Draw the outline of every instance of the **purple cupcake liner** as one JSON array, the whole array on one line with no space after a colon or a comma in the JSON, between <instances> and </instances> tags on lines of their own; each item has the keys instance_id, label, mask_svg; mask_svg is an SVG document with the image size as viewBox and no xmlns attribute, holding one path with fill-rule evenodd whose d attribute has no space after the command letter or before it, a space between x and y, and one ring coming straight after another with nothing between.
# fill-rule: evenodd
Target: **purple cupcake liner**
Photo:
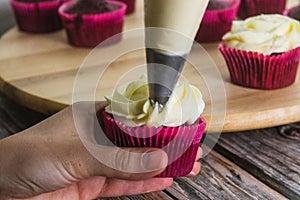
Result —
<instances>
[{"instance_id":1,"label":"purple cupcake liner","mask_svg":"<svg viewBox=\"0 0 300 200\"><path fill-rule=\"evenodd\" d=\"M190 173L193 167L195 160L198 148L206 126L205 120L201 117L198 119L197 124L193 125L174 127L159 127L159 128L143 126L137 127L128 127L122 123L114 119L107 113L103 111L104 125L105 133L112 143L119 147L149 147L162 148L167 153L170 163L162 173L156 177L177 177L184 176Z\"/></svg>"},{"instance_id":2,"label":"purple cupcake liner","mask_svg":"<svg viewBox=\"0 0 300 200\"><path fill-rule=\"evenodd\" d=\"M108 1L109 3L114 4L120 6L117 10L105 13L95 14L87 14L80 16L75 15L77 14L69 14L65 11L76 3L76 1L68 1L62 5L59 9L59 13L62 19L63 25L66 30L67 35L69 43L75 46L82 47L96 47L98 44L111 37L122 32L123 28L124 18L126 10L126 4L116 1ZM113 37L113 41L108 41L111 43L118 42L121 38L119 37Z\"/></svg>"},{"instance_id":3,"label":"purple cupcake liner","mask_svg":"<svg viewBox=\"0 0 300 200\"><path fill-rule=\"evenodd\" d=\"M291 50L280 54L272 55L264 55L260 53L255 52L251 52L230 48L225 47L224 43L222 43L218 46L220 51L224 57L230 74L231 81L236 84L247 87L259 89L276 89L286 87L290 85L295 81L297 73L299 63L300 55L300 47Z\"/></svg>"},{"instance_id":4,"label":"purple cupcake liner","mask_svg":"<svg viewBox=\"0 0 300 200\"><path fill-rule=\"evenodd\" d=\"M9 0L14 12L15 17L19 30L34 33L46 33L58 30L62 28L62 24L58 12L59 7L61 4L61 0L52 0L43 2L31 3L21 2L14 0Z\"/></svg>"},{"instance_id":5,"label":"purple cupcake liner","mask_svg":"<svg viewBox=\"0 0 300 200\"><path fill-rule=\"evenodd\" d=\"M135 9L136 0L118 0L116 1L120 1L126 4L127 6L126 13L127 15L132 13L136 10Z\"/></svg>"},{"instance_id":6,"label":"purple cupcake liner","mask_svg":"<svg viewBox=\"0 0 300 200\"><path fill-rule=\"evenodd\" d=\"M256 1L250 0L241 0L241 4L238 12L238 16L243 19L248 18L246 17L254 16L262 14L282 14L282 13L284 10L285 9L287 0L276 0L276 2L273 0L254 0Z\"/></svg>"},{"instance_id":7,"label":"purple cupcake liner","mask_svg":"<svg viewBox=\"0 0 300 200\"><path fill-rule=\"evenodd\" d=\"M219 2L224 2L229 3L230 7L224 9L214 10L206 10L204 14L203 18L196 36L195 39L198 42L211 42L220 41L225 33L227 33L231 28L232 22L236 17L238 9L240 4L240 0L223 0Z\"/></svg>"}]
</instances>

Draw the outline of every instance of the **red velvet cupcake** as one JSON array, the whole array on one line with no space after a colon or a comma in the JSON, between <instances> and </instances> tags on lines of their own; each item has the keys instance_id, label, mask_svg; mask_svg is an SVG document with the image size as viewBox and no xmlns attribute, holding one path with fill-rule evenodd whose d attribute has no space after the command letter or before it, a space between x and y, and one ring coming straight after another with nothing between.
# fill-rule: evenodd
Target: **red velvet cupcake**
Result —
<instances>
[{"instance_id":1,"label":"red velvet cupcake","mask_svg":"<svg viewBox=\"0 0 300 200\"><path fill-rule=\"evenodd\" d=\"M284 10L286 6L286 0L275 0L277 1L271 0L241 0L241 4L238 12L238 16L243 19L247 18L248 17L257 15L262 14L281 14Z\"/></svg>"},{"instance_id":2,"label":"red velvet cupcake","mask_svg":"<svg viewBox=\"0 0 300 200\"><path fill-rule=\"evenodd\" d=\"M126 14L132 14L135 10L135 8L136 0L118 0L116 1L120 1L126 4L127 5Z\"/></svg>"},{"instance_id":3,"label":"red velvet cupcake","mask_svg":"<svg viewBox=\"0 0 300 200\"><path fill-rule=\"evenodd\" d=\"M151 147L163 149L167 153L170 164L166 168L158 177L177 177L184 176L190 173L193 167L198 149L206 126L206 122L203 118L199 118L193 125L186 125L175 127L149 127L145 126L133 127L129 127L119 121L114 119L112 116L105 112L104 113L104 121L105 133L112 143L119 147Z\"/></svg>"},{"instance_id":4,"label":"red velvet cupcake","mask_svg":"<svg viewBox=\"0 0 300 200\"><path fill-rule=\"evenodd\" d=\"M34 33L45 33L55 31L61 29L62 27L61 21L58 12L59 7L61 4L61 0L10 0L10 3L14 11L15 16L18 27L21 31L24 31Z\"/></svg>"},{"instance_id":5,"label":"red velvet cupcake","mask_svg":"<svg viewBox=\"0 0 300 200\"><path fill-rule=\"evenodd\" d=\"M75 46L82 47L96 47L98 44L111 37L122 32L125 13L126 11L126 4L117 1L95 0L80 0L78 1L70 1L63 4L59 9L59 13L62 19L63 25L66 30L68 38L69 43ZM115 42L121 38L117 38Z\"/></svg>"},{"instance_id":6,"label":"red velvet cupcake","mask_svg":"<svg viewBox=\"0 0 300 200\"><path fill-rule=\"evenodd\" d=\"M225 33L229 31L231 26L232 22L236 17L237 12L240 4L240 0L210 0L207 8L205 12L201 23L197 34L195 38L196 41L201 42L209 42L220 41Z\"/></svg>"},{"instance_id":7,"label":"red velvet cupcake","mask_svg":"<svg viewBox=\"0 0 300 200\"><path fill-rule=\"evenodd\" d=\"M228 48L223 44L219 45L219 49L224 57L230 74L231 81L236 84L247 87L261 89L276 89L286 87L290 85L295 81L297 73L299 63L300 53L300 47L280 54L269 55L265 55L255 52L249 52L236 49L232 48Z\"/></svg>"},{"instance_id":8,"label":"red velvet cupcake","mask_svg":"<svg viewBox=\"0 0 300 200\"><path fill-rule=\"evenodd\" d=\"M240 21L234 22L231 32L227 34L223 37L223 42L220 44L219 49L225 59L230 75L231 81L236 84L247 87L261 89L276 89L286 87L294 83L297 73L300 56L300 26L299 22L290 18L280 15L263 15L246 19L245 21Z\"/></svg>"}]
</instances>

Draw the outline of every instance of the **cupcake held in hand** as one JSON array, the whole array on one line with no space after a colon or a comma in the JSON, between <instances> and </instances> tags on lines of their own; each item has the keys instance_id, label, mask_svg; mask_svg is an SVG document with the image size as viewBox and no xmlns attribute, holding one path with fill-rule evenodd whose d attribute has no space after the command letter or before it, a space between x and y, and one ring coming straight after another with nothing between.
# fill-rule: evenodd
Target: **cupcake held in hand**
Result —
<instances>
[{"instance_id":1,"label":"cupcake held in hand","mask_svg":"<svg viewBox=\"0 0 300 200\"><path fill-rule=\"evenodd\" d=\"M58 30L62 28L61 21L58 12L59 7L61 4L61 0L10 0L10 3L14 11L14 13L19 30L28 32L33 33L46 33Z\"/></svg>"},{"instance_id":2,"label":"cupcake held in hand","mask_svg":"<svg viewBox=\"0 0 300 200\"><path fill-rule=\"evenodd\" d=\"M297 73L300 55L300 25L298 21L285 16L274 14L276 15L262 15L249 18L243 21L234 21L230 32L223 36L223 42L219 45L219 49L225 58L232 82L243 86L261 89L273 89L285 87L292 84L295 80Z\"/></svg>"},{"instance_id":3,"label":"cupcake held in hand","mask_svg":"<svg viewBox=\"0 0 300 200\"><path fill-rule=\"evenodd\" d=\"M98 44L111 37L122 32L125 13L126 11L126 4L117 1L103 0L80 0L76 1L72 0L65 3L60 7L59 11L63 24L63 25L66 30L68 38L70 44L80 47L96 47Z\"/></svg>"},{"instance_id":4,"label":"cupcake held in hand","mask_svg":"<svg viewBox=\"0 0 300 200\"><path fill-rule=\"evenodd\" d=\"M148 86L146 77L143 77L139 80L135 81L117 87L112 97L107 99L109 104L103 114L104 120L104 129L107 136L114 144L120 147L148 147L161 148L168 154L169 164L165 170L158 177L175 177L187 175L192 169L196 155L206 124L205 120L200 116L204 108L204 104L200 91L195 87L183 81L179 81L164 109L161 112L157 103L153 105L149 99Z\"/></svg>"}]
</instances>

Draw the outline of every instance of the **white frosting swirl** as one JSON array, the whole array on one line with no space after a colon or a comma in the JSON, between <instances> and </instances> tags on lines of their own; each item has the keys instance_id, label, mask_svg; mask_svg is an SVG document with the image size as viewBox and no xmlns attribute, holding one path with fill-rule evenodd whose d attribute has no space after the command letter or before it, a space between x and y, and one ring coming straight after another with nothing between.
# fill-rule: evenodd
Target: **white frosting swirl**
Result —
<instances>
[{"instance_id":1,"label":"white frosting swirl","mask_svg":"<svg viewBox=\"0 0 300 200\"><path fill-rule=\"evenodd\" d=\"M142 76L139 80L128 83L117 87L112 97L106 97L109 104L106 108L106 112L113 114L114 118L122 122L126 125L131 127L145 125L152 127L166 126L173 127L185 124L193 124L199 117L203 111L205 105L200 91L196 87L191 85L184 81L179 80L173 92L163 110L160 113L158 104L152 105L149 99L148 86L146 77Z\"/></svg>"},{"instance_id":2,"label":"white frosting swirl","mask_svg":"<svg viewBox=\"0 0 300 200\"><path fill-rule=\"evenodd\" d=\"M285 52L300 46L300 25L298 21L288 17L282 15L274 14L269 15L261 15L249 18L243 21L234 21L231 28L231 31L223 36L223 40L225 43L226 47L235 48L243 50L262 53L266 55L274 53L280 53Z\"/></svg>"}]
</instances>

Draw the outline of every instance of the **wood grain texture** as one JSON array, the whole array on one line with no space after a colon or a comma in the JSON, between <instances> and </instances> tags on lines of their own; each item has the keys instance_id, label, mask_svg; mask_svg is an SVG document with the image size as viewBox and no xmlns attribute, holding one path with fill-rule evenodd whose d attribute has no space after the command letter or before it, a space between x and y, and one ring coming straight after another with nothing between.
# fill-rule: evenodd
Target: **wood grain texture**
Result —
<instances>
[{"instance_id":1,"label":"wood grain texture","mask_svg":"<svg viewBox=\"0 0 300 200\"><path fill-rule=\"evenodd\" d=\"M224 134L221 136L215 149L222 154L252 174L263 182L286 196L290 199L300 199L300 123L298 123L279 127L246 132L239 134L232 133Z\"/></svg>"},{"instance_id":2,"label":"wood grain texture","mask_svg":"<svg viewBox=\"0 0 300 200\"><path fill-rule=\"evenodd\" d=\"M20 32L15 28L4 34L0 41L0 89L11 98L23 105L46 114L51 114L60 110L66 106L71 104L75 78L79 67L91 50L83 48L74 48L68 44L65 33L61 31L48 34L31 34ZM191 65L187 64L184 69L183 74L190 82L200 88L203 94L206 104L204 116L209 122L209 131L214 132L215 125L212 123L222 124L225 116L223 132L246 130L268 127L295 122L300 120L300 89L299 70L297 82L289 87L282 89L269 91L265 91L245 88L234 85L230 82L228 73L225 62L221 55L218 51L216 43L202 45L206 50L217 66L221 73L225 91L226 89L227 103L224 97L218 96L219 92L213 89L208 90L210 86L205 84L205 80ZM135 66L145 64L145 60L144 51L137 51L122 56L112 64L97 87L96 96L98 100L103 100L104 95L110 95L116 83L120 77ZM137 11L132 15L126 17L125 26L124 30L131 30L135 28L143 27L143 22L142 1L138 1ZM199 49L193 48L191 55L198 58L196 64L202 66L204 70L209 69L211 64L207 60L207 55L199 53ZM100 55L99 59L89 66L91 77L96 65L105 61L105 55ZM222 109L217 106L223 107L227 106L226 115L217 116L212 111L213 108ZM290 0L289 5L291 6L296 1ZM215 103L211 99L217 99ZM89 81L87 77L86 82Z\"/></svg>"},{"instance_id":3,"label":"wood grain texture","mask_svg":"<svg viewBox=\"0 0 300 200\"><path fill-rule=\"evenodd\" d=\"M0 92L0 139L1 139L8 136L23 130L39 122L45 118L44 114L37 113L31 110L17 104L13 102Z\"/></svg>"},{"instance_id":4,"label":"wood grain texture","mask_svg":"<svg viewBox=\"0 0 300 200\"><path fill-rule=\"evenodd\" d=\"M205 158L201 159L202 166L201 171L199 175L193 178L181 178L175 179L175 183L170 189L166 190L179 199L249 199L270 199L268 200L286 199L285 197L274 191L237 166L216 152L212 150Z\"/></svg>"},{"instance_id":5,"label":"wood grain texture","mask_svg":"<svg viewBox=\"0 0 300 200\"><path fill-rule=\"evenodd\" d=\"M165 193L163 191L160 191L156 192L149 193L138 195L126 196L111 198L98 198L95 200L172 200L173 198L169 196Z\"/></svg>"}]
</instances>

